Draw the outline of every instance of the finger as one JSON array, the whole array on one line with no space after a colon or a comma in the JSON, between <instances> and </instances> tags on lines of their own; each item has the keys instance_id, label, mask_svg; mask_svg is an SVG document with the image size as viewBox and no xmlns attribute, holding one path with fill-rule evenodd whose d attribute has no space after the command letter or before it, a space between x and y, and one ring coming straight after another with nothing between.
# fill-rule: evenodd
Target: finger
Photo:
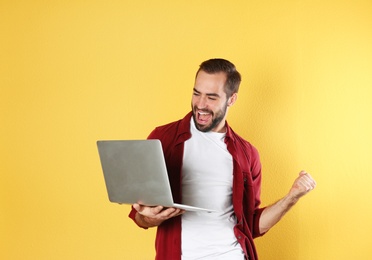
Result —
<instances>
[{"instance_id":1,"label":"finger","mask_svg":"<svg viewBox=\"0 0 372 260\"><path fill-rule=\"evenodd\" d=\"M309 191L314 189L316 185L312 179L311 178L307 178L307 176L303 176L305 177L300 180L302 185L306 188L306 191Z\"/></svg>"},{"instance_id":2,"label":"finger","mask_svg":"<svg viewBox=\"0 0 372 260\"><path fill-rule=\"evenodd\" d=\"M299 178L297 182L299 189L302 190L308 191L309 189L307 182L302 178Z\"/></svg>"},{"instance_id":3,"label":"finger","mask_svg":"<svg viewBox=\"0 0 372 260\"><path fill-rule=\"evenodd\" d=\"M169 216L175 213L176 211L177 213L177 209L172 207L168 208L167 208L163 210L162 214L165 216Z\"/></svg>"},{"instance_id":4,"label":"finger","mask_svg":"<svg viewBox=\"0 0 372 260\"><path fill-rule=\"evenodd\" d=\"M186 211L178 209L177 210L173 212L170 216L171 217L175 217L180 215L184 213Z\"/></svg>"},{"instance_id":5,"label":"finger","mask_svg":"<svg viewBox=\"0 0 372 260\"><path fill-rule=\"evenodd\" d=\"M315 188L316 184L315 180L313 178L309 173L304 170L302 170L301 172L300 170L299 177L300 178L306 178L306 179L310 184L311 182L312 187Z\"/></svg>"},{"instance_id":6,"label":"finger","mask_svg":"<svg viewBox=\"0 0 372 260\"><path fill-rule=\"evenodd\" d=\"M141 207L138 203L135 203L132 205L135 210L139 212Z\"/></svg>"},{"instance_id":7,"label":"finger","mask_svg":"<svg viewBox=\"0 0 372 260\"><path fill-rule=\"evenodd\" d=\"M178 207L174 213L173 212L174 216L177 216L182 214L186 211L182 209L178 209Z\"/></svg>"},{"instance_id":8,"label":"finger","mask_svg":"<svg viewBox=\"0 0 372 260\"><path fill-rule=\"evenodd\" d=\"M180 209L176 208L175 208L171 207L173 208L168 208L162 212L161 213L163 217L169 218L177 216L183 213L184 211Z\"/></svg>"},{"instance_id":9,"label":"finger","mask_svg":"<svg viewBox=\"0 0 372 260\"><path fill-rule=\"evenodd\" d=\"M302 178L311 185L312 188L315 188L316 184L316 182L312 177L311 175L307 173L306 175L302 175L301 178Z\"/></svg>"},{"instance_id":10,"label":"finger","mask_svg":"<svg viewBox=\"0 0 372 260\"><path fill-rule=\"evenodd\" d=\"M151 210L153 214L157 214L161 212L162 211L164 207L162 206L157 206L152 208L151 209Z\"/></svg>"}]
</instances>

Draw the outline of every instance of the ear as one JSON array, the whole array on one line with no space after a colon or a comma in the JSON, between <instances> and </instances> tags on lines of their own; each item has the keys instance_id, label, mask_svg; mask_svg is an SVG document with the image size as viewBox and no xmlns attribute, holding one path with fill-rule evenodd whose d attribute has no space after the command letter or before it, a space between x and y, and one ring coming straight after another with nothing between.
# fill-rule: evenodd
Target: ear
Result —
<instances>
[{"instance_id":1,"label":"ear","mask_svg":"<svg viewBox=\"0 0 372 260\"><path fill-rule=\"evenodd\" d=\"M233 93L235 94L232 94L230 98L228 100L227 105L230 107L231 106L236 102L237 98L237 93Z\"/></svg>"}]
</instances>

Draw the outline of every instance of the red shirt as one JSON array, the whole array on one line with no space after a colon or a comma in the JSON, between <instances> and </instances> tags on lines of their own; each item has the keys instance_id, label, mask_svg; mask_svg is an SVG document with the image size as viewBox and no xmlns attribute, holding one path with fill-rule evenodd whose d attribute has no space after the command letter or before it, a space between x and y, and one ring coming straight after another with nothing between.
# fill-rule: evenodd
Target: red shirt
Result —
<instances>
[{"instance_id":1,"label":"red shirt","mask_svg":"<svg viewBox=\"0 0 372 260\"><path fill-rule=\"evenodd\" d=\"M228 150L232 156L233 160L233 192L232 199L234 210L237 220L237 224L234 228L234 233L246 256L251 260L258 260L257 253L254 245L253 238L263 235L259 231L259 219L264 208L259 208L260 202L261 180L261 166L257 149L234 132L226 123L227 130L225 140ZM154 129L147 139L159 139L162 144L174 201L182 204L181 176L184 142L191 137L190 128L190 121L193 114L190 112L182 119ZM181 216L177 216L162 223L157 229L155 245L156 249L156 259L161 260L174 260L181 259ZM133 208L128 216L134 220L136 212Z\"/></svg>"}]
</instances>

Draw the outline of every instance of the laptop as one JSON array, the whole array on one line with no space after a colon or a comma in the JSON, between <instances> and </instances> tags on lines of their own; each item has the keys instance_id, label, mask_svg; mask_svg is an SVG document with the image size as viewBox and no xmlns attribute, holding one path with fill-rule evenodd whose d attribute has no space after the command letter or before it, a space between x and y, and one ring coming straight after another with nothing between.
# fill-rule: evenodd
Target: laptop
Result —
<instances>
[{"instance_id":1,"label":"laptop","mask_svg":"<svg viewBox=\"0 0 372 260\"><path fill-rule=\"evenodd\" d=\"M112 203L127 204L132 204L137 203L142 205L151 206L161 205L165 207L173 207L183 209L189 211L202 211L213 212L214 210L174 203L168 176L163 152L160 140L153 140L101 140L97 141L97 145L109 199Z\"/></svg>"}]
</instances>

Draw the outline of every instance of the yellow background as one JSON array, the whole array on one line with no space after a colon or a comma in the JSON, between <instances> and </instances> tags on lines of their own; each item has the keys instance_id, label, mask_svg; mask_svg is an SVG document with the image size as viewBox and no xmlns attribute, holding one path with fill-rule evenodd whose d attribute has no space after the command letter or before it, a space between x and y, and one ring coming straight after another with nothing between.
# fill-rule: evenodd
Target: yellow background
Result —
<instances>
[{"instance_id":1,"label":"yellow background","mask_svg":"<svg viewBox=\"0 0 372 260\"><path fill-rule=\"evenodd\" d=\"M229 112L228 120L235 130L259 149L263 165L262 205L270 204L285 194L301 169L309 171L319 183L317 189L307 196L269 233L256 241L261 260L280 259L371 259L372 179L372 4L370 0L299 1L106 1L102 0L26 1L0 0L0 120L0 259L153 259L155 229L146 231L138 228L127 218L129 207L109 203L107 197L95 142L99 139L144 139L154 127L183 117L189 111L194 76L200 62L213 57L223 57L235 63L243 77L238 101Z\"/></svg>"}]
</instances>

